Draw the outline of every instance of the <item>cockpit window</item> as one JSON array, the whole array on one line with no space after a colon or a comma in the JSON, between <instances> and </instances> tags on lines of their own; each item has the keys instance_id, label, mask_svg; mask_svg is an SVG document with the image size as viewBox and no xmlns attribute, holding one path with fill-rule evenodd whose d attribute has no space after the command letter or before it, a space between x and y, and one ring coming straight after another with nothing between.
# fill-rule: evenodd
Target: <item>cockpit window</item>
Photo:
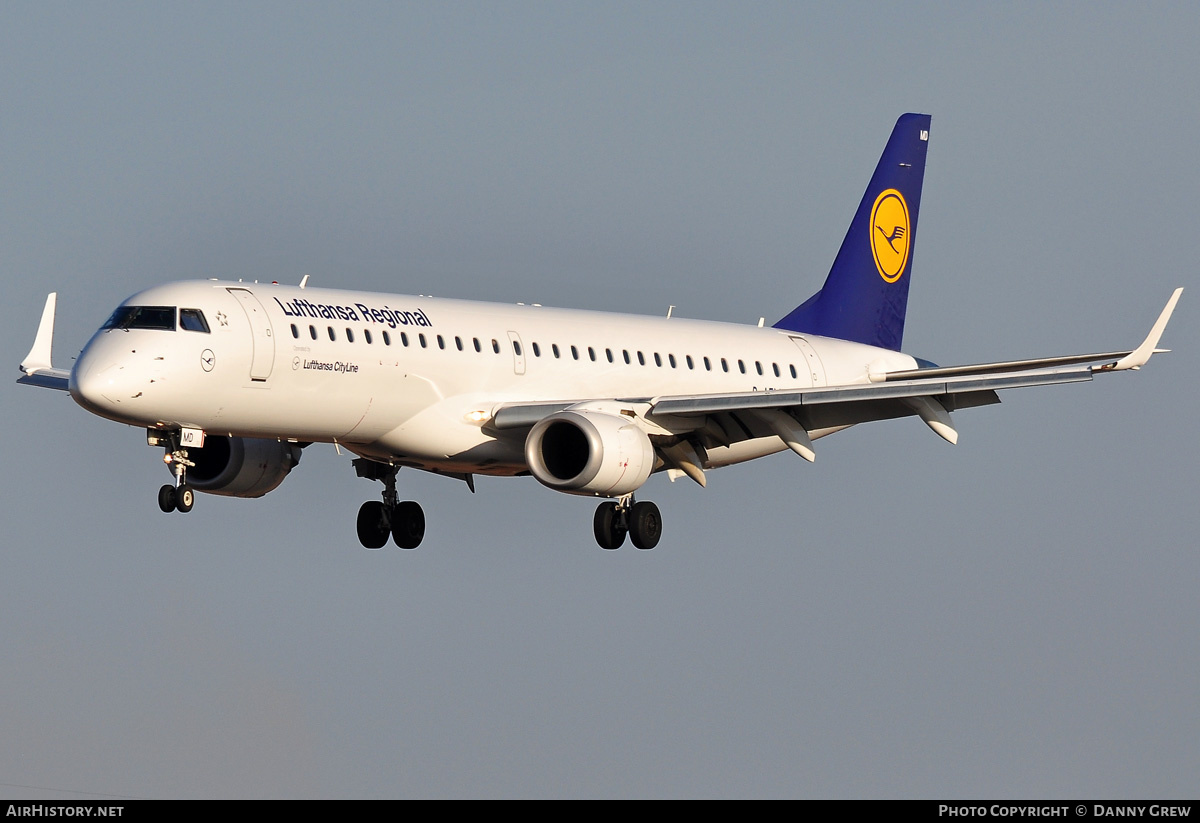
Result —
<instances>
[{"instance_id":1,"label":"cockpit window","mask_svg":"<svg viewBox=\"0 0 1200 823\"><path fill-rule=\"evenodd\" d=\"M207 333L211 331L210 330L202 311L198 309L180 309L179 316L179 325L183 330Z\"/></svg>"},{"instance_id":2,"label":"cockpit window","mask_svg":"<svg viewBox=\"0 0 1200 823\"><path fill-rule=\"evenodd\" d=\"M102 327L103 330L116 329L124 330L135 329L148 329L174 331L176 327L175 317L176 309L172 306L122 306L117 308Z\"/></svg>"}]
</instances>

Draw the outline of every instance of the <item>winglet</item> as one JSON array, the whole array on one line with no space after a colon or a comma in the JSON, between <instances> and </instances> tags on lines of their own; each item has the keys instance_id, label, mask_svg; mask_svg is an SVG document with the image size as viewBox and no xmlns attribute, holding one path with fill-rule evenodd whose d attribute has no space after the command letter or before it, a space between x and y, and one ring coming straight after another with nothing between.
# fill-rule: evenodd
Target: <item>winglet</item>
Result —
<instances>
[{"instance_id":1,"label":"winglet","mask_svg":"<svg viewBox=\"0 0 1200 823\"><path fill-rule=\"evenodd\" d=\"M51 292L47 297L42 316L33 346L28 354L20 365L20 369L24 374L28 375L38 371L48 371L53 369L52 362L52 350L57 292Z\"/></svg>"},{"instance_id":2,"label":"winglet","mask_svg":"<svg viewBox=\"0 0 1200 823\"><path fill-rule=\"evenodd\" d=\"M1148 336L1134 351L1112 364L1096 368L1095 370L1115 370L1138 369L1147 362L1155 351L1158 343L1174 310L1183 289L1181 286L1175 290L1153 326Z\"/></svg>"}]
</instances>

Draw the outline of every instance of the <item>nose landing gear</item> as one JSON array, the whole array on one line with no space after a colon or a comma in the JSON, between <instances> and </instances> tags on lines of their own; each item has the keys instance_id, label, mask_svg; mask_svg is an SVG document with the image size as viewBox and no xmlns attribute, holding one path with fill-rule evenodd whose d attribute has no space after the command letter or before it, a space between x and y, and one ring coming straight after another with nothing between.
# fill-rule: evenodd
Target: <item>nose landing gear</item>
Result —
<instances>
[{"instance_id":1,"label":"nose landing gear","mask_svg":"<svg viewBox=\"0 0 1200 823\"><path fill-rule=\"evenodd\" d=\"M195 463L188 459L188 451L179 447L178 433L170 433L163 442L162 435L156 432L152 435L159 437L165 449L163 460L174 472L176 479L175 485L163 485L158 492L158 505L165 514L174 511L186 513L192 510L195 500L195 492L186 482L186 470L190 467L195 467ZM157 441L151 445L158 445Z\"/></svg>"},{"instance_id":2,"label":"nose landing gear","mask_svg":"<svg viewBox=\"0 0 1200 823\"><path fill-rule=\"evenodd\" d=\"M425 517L421 507L416 501L399 501L395 481L399 467L361 458L353 461L358 476L383 482L385 487L382 501L368 501L360 507L357 519L357 532L361 544L368 549L381 549L387 542L389 535L397 546L404 549L414 549L421 543L425 532Z\"/></svg>"}]
</instances>

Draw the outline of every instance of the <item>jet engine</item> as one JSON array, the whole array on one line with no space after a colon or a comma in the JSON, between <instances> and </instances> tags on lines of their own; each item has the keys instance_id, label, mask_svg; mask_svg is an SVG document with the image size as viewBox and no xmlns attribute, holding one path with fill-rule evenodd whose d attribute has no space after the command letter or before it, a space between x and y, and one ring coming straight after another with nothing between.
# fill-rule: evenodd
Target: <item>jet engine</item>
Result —
<instances>
[{"instance_id":1,"label":"jet engine","mask_svg":"<svg viewBox=\"0 0 1200 823\"><path fill-rule=\"evenodd\" d=\"M575 494L614 497L633 492L645 483L655 466L656 456L648 436L628 418L614 414L586 411L562 411L544 418L534 425L526 440L525 457L532 474L543 484L555 490Z\"/></svg>"},{"instance_id":2,"label":"jet engine","mask_svg":"<svg viewBox=\"0 0 1200 823\"><path fill-rule=\"evenodd\" d=\"M301 449L295 444L278 440L208 435L201 449L188 449L188 458L197 464L187 470L187 482L193 489L212 494L256 499L277 488L287 475L300 461Z\"/></svg>"}]
</instances>

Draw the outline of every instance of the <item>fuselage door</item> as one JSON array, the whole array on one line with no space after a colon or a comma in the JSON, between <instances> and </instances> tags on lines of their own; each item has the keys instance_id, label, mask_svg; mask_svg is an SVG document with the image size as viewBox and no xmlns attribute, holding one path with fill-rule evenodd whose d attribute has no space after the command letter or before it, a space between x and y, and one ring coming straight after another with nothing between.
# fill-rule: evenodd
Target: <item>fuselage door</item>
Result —
<instances>
[{"instance_id":1,"label":"fuselage door","mask_svg":"<svg viewBox=\"0 0 1200 823\"><path fill-rule=\"evenodd\" d=\"M514 362L513 360L515 374L522 375L525 373L525 359L523 346L519 334L513 330L507 332L513 352Z\"/></svg>"},{"instance_id":2,"label":"fuselage door","mask_svg":"<svg viewBox=\"0 0 1200 823\"><path fill-rule=\"evenodd\" d=\"M801 337L791 336L790 338L804 355L804 363L811 378L811 386L816 387L826 386L826 377L823 365L815 349L806 339Z\"/></svg>"},{"instance_id":3,"label":"fuselage door","mask_svg":"<svg viewBox=\"0 0 1200 823\"><path fill-rule=\"evenodd\" d=\"M247 316L252 332L252 361L250 375L252 381L264 382L270 376L275 356L275 348L271 323L261 303L249 290L241 288L229 288L228 291L237 298Z\"/></svg>"}]
</instances>

